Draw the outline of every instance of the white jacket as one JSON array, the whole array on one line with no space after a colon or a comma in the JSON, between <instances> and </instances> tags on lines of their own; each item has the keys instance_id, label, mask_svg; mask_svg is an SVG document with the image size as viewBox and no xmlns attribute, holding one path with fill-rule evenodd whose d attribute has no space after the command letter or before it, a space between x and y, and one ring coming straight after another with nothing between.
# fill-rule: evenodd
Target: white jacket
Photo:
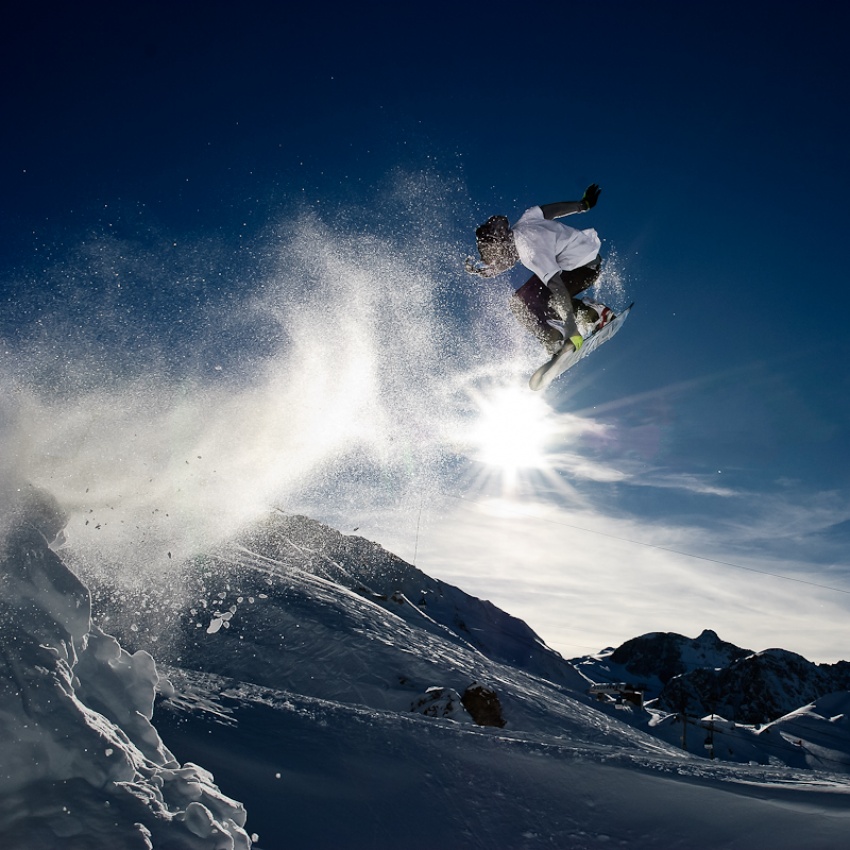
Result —
<instances>
[{"instance_id":1,"label":"white jacket","mask_svg":"<svg viewBox=\"0 0 850 850\"><path fill-rule=\"evenodd\" d=\"M545 283L560 270L568 271L586 265L598 255L602 243L595 229L578 230L551 219L545 219L540 205L525 211L518 221L511 227L518 255L522 263Z\"/></svg>"}]
</instances>

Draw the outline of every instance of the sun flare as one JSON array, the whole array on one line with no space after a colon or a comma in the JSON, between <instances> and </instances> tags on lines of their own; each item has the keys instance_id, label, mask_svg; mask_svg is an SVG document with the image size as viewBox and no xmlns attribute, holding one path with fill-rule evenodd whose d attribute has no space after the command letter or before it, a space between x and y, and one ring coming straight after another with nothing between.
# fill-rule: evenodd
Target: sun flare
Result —
<instances>
[{"instance_id":1,"label":"sun flare","mask_svg":"<svg viewBox=\"0 0 850 850\"><path fill-rule=\"evenodd\" d=\"M474 458L482 463L509 471L525 469L544 469L547 465L547 456L550 444L558 429L552 410L541 397L512 388L506 388L478 400L479 416L469 435L475 451Z\"/></svg>"}]
</instances>

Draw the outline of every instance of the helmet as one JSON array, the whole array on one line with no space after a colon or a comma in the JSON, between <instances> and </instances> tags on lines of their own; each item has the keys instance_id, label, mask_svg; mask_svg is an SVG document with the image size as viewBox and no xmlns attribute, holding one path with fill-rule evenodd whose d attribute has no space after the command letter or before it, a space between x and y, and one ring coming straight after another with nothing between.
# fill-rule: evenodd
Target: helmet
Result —
<instances>
[{"instance_id":1,"label":"helmet","mask_svg":"<svg viewBox=\"0 0 850 850\"><path fill-rule=\"evenodd\" d=\"M480 249L483 244L487 244L505 241L510 236L510 230L508 218L503 215L494 215L487 219L485 223L476 228L475 234Z\"/></svg>"},{"instance_id":2,"label":"helmet","mask_svg":"<svg viewBox=\"0 0 850 850\"><path fill-rule=\"evenodd\" d=\"M519 259L514 243L513 236L507 216L501 215L493 215L475 230L478 251L486 268L475 273L489 277L493 277L511 268Z\"/></svg>"}]
</instances>

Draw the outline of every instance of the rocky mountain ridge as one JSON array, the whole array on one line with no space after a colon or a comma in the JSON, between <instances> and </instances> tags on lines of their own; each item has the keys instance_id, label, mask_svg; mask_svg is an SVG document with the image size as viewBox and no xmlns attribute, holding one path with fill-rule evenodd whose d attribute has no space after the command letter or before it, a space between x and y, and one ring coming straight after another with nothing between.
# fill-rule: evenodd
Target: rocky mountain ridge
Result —
<instances>
[{"instance_id":1,"label":"rocky mountain ridge","mask_svg":"<svg viewBox=\"0 0 850 850\"><path fill-rule=\"evenodd\" d=\"M834 664L818 664L788 650L772 648L757 652L724 641L713 631L705 630L694 639L675 633L650 633L628 640L619 647L596 656L572 660L575 665L597 678L606 672L643 690L656 707L670 713L683 713L692 717L718 715L729 721L744 724L767 724L830 694L850 690L850 662L840 661Z\"/></svg>"}]
</instances>

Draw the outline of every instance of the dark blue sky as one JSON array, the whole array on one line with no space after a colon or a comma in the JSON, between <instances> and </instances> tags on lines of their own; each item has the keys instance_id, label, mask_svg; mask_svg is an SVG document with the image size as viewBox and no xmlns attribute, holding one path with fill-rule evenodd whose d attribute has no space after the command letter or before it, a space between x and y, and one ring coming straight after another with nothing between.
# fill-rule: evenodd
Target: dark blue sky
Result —
<instances>
[{"instance_id":1,"label":"dark blue sky","mask_svg":"<svg viewBox=\"0 0 850 850\"><path fill-rule=\"evenodd\" d=\"M153 2L118 10L110 4L85 4L86 13L56 4L33 4L3 27L4 110L9 130L3 138L3 189L13 224L43 226L46 218L86 213L104 203L146 204L173 226L227 226L271 197L304 188L310 201L360 191L396 165L462 167L474 204L513 204L560 196L593 178L606 185L607 231L631 233L638 242L663 226L669 254L717 258L707 239L721 228L753 227L760 240L785 231L782 222L816 222L822 238L833 237L838 226L832 205L842 201L848 175L841 164L847 117L842 105L847 83L841 36L844 14L829 3L808 5L806 13L779 4L767 14L762 4L595 3L547 4L528 14L437 3L424 17L420 9L359 6L284 11L275 4L169 4ZM736 240L753 251L752 236Z\"/></svg>"},{"instance_id":2,"label":"dark blue sky","mask_svg":"<svg viewBox=\"0 0 850 850\"><path fill-rule=\"evenodd\" d=\"M706 476L723 469L725 483L753 495L781 492L803 504L828 492L840 506L850 502L850 348L844 315L850 303L846 278L848 75L845 38L850 11L832 1L805 4L636 2L506 4L320 4L128 3L34 3L4 14L0 27L3 133L0 137L0 331L9 341L35 333L40 319L54 310L94 310L99 299L114 298L97 283L87 288L74 258L91 234L106 233L144 245L171 272L187 263L184 287L149 278L120 296L137 334L158 333L177 348L206 300L242 298L246 269L263 261L255 240L285 211L305 207L325 211L378 204L387 176L397 169L434 174L457 189L449 200L452 231L439 239L458 246L457 289L475 286L459 269L476 224L496 211L515 218L530 205L574 198L592 181L604 187L599 205L582 225L596 227L624 270L628 298L638 304L618 341L594 356L593 379L578 383L565 403L573 410L604 411L635 438L631 456L649 468ZM630 502L629 510L648 515L702 510L660 489ZM216 250L171 262L169 245L214 239ZM846 543L846 523L821 531L833 542ZM65 267L76 284L57 282L56 269Z\"/></svg>"},{"instance_id":3,"label":"dark blue sky","mask_svg":"<svg viewBox=\"0 0 850 850\"><path fill-rule=\"evenodd\" d=\"M647 366L621 376L635 391L788 355L776 369L807 373L796 377L801 393L826 384L848 396L846 369L822 369L846 354L840 313L847 302L842 244L846 215L847 72L842 40L848 14L834 3L786 4L550 3L528 10L437 3L427 7L300 5L295 12L274 4L154 3L119 8L111 4L31 4L4 20L2 109L7 130L0 141L0 195L3 204L0 258L5 277L57 253L98 227L136 238L155 232L167 239L212 232L235 246L291 204L369 203L380 182L395 168L429 169L464 182L469 200L456 237L495 210L515 217L528 205L573 197L591 180L602 184L604 196L592 222L627 264L631 295L640 304L631 333L632 357Z\"/></svg>"}]
</instances>

